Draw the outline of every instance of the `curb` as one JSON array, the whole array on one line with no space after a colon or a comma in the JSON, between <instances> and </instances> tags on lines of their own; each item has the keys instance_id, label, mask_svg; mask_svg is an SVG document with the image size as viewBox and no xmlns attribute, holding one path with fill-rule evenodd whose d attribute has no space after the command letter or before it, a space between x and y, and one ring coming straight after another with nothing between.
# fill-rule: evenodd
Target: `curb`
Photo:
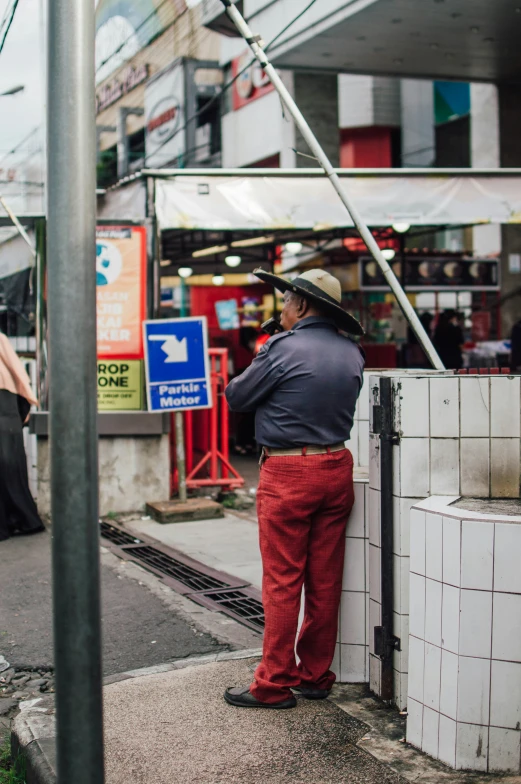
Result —
<instances>
[{"instance_id":1,"label":"curb","mask_svg":"<svg viewBox=\"0 0 521 784\"><path fill-rule=\"evenodd\" d=\"M26 784L57 784L55 738L56 740L56 722L54 697L47 697L37 698L20 703L20 713L15 717L11 733L11 749L13 757L19 754L26 759ZM103 679L103 687L129 679L152 675L216 662L255 658L262 655L261 649L251 649L239 651L224 652L182 659L161 665L123 672Z\"/></svg>"}]
</instances>

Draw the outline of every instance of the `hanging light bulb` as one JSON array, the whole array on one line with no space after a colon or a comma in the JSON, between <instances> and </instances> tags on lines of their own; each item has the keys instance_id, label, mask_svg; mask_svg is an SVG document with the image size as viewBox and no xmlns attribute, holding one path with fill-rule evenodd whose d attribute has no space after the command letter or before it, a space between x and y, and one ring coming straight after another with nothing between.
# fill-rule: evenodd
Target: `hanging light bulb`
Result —
<instances>
[{"instance_id":1,"label":"hanging light bulb","mask_svg":"<svg viewBox=\"0 0 521 784\"><path fill-rule=\"evenodd\" d=\"M387 261L390 261L395 258L396 252L394 249L390 248L386 248L382 250L382 254Z\"/></svg>"},{"instance_id":2,"label":"hanging light bulb","mask_svg":"<svg viewBox=\"0 0 521 784\"><path fill-rule=\"evenodd\" d=\"M193 273L193 269L190 267L179 267L178 272L179 276L185 279L190 277Z\"/></svg>"},{"instance_id":3,"label":"hanging light bulb","mask_svg":"<svg viewBox=\"0 0 521 784\"><path fill-rule=\"evenodd\" d=\"M215 274L212 278L212 283L217 286L220 286L224 284L225 280L224 276L219 274Z\"/></svg>"},{"instance_id":4,"label":"hanging light bulb","mask_svg":"<svg viewBox=\"0 0 521 784\"><path fill-rule=\"evenodd\" d=\"M240 265L242 260L241 256L235 255L230 255L225 257L225 262L227 266L232 267L236 267Z\"/></svg>"},{"instance_id":5,"label":"hanging light bulb","mask_svg":"<svg viewBox=\"0 0 521 784\"><path fill-rule=\"evenodd\" d=\"M303 247L302 243L296 241L294 242L289 242L285 244L285 249L288 253L292 255L296 255L301 252L301 251Z\"/></svg>"},{"instance_id":6,"label":"hanging light bulb","mask_svg":"<svg viewBox=\"0 0 521 784\"><path fill-rule=\"evenodd\" d=\"M410 230L410 224L405 222L398 222L394 224L393 223L392 227L394 231L400 234L405 233Z\"/></svg>"}]
</instances>

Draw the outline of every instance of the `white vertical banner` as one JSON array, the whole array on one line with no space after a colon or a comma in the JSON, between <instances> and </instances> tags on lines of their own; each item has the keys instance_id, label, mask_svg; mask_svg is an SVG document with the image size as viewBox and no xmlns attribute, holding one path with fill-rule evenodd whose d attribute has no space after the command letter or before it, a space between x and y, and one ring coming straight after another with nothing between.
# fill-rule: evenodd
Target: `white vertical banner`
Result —
<instances>
[{"instance_id":1,"label":"white vertical banner","mask_svg":"<svg viewBox=\"0 0 521 784\"><path fill-rule=\"evenodd\" d=\"M150 79L145 88L144 106L146 135L145 140L146 164L147 168L160 168L169 164L175 165L186 152L184 66L182 61L179 61Z\"/></svg>"}]
</instances>

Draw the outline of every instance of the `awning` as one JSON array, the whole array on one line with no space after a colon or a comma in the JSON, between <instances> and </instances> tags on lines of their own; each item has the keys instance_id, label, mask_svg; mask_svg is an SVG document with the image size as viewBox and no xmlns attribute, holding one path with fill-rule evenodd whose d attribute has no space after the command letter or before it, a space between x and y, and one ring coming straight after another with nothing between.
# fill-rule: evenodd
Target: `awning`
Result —
<instances>
[{"instance_id":1,"label":"awning","mask_svg":"<svg viewBox=\"0 0 521 784\"><path fill-rule=\"evenodd\" d=\"M352 227L353 223L327 178L318 171L269 173L253 174L249 169L243 174L237 170L232 173L210 174L202 171L165 177L171 172L143 172L156 177L156 212L161 229L247 230L310 229L318 230L335 227ZM521 223L521 169L489 170L340 170L340 177L366 223L373 227L385 227L402 221L417 226L461 226L488 223Z\"/></svg>"},{"instance_id":2,"label":"awning","mask_svg":"<svg viewBox=\"0 0 521 784\"><path fill-rule=\"evenodd\" d=\"M31 268L34 264L34 258L28 245L15 228L10 229L0 229L0 279L13 275L26 269ZM29 229L28 234L34 245L34 232ZM1 241L5 236L5 241Z\"/></svg>"}]
</instances>

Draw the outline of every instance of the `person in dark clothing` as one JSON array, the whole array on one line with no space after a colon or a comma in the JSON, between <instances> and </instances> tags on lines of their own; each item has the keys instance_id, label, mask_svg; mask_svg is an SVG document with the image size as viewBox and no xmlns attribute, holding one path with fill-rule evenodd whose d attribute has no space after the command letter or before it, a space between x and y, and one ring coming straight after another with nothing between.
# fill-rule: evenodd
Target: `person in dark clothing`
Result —
<instances>
[{"instance_id":1,"label":"person in dark clothing","mask_svg":"<svg viewBox=\"0 0 521 784\"><path fill-rule=\"evenodd\" d=\"M521 372L521 318L513 327L511 335L511 369L515 372Z\"/></svg>"},{"instance_id":2,"label":"person in dark clothing","mask_svg":"<svg viewBox=\"0 0 521 784\"><path fill-rule=\"evenodd\" d=\"M429 360L412 329L408 326L407 339L407 356L406 367L411 368L430 368L431 364ZM430 312L424 312L418 317L423 326L429 338L432 338L431 331L432 322L434 317Z\"/></svg>"},{"instance_id":3,"label":"person in dark clothing","mask_svg":"<svg viewBox=\"0 0 521 784\"><path fill-rule=\"evenodd\" d=\"M29 534L43 531L44 527L29 489L27 466L22 429L28 418L31 404L36 404L27 375L19 359L6 336L0 333L0 542L13 534Z\"/></svg>"},{"instance_id":4,"label":"person in dark clothing","mask_svg":"<svg viewBox=\"0 0 521 784\"><path fill-rule=\"evenodd\" d=\"M453 310L446 310L440 316L434 334L434 345L443 363L447 369L461 369L463 365L462 347L464 342L464 337L457 312Z\"/></svg>"},{"instance_id":5,"label":"person in dark clothing","mask_svg":"<svg viewBox=\"0 0 521 784\"><path fill-rule=\"evenodd\" d=\"M346 525L354 502L353 458L345 444L350 436L356 403L363 383L364 355L355 342L340 334L363 335L359 322L341 308L341 282L322 269L306 271L290 282L258 269L255 275L285 293L280 322L284 331L271 337L260 350L250 367L227 386L226 395L231 410L255 412L256 438L262 446L261 471L257 497L260 544L263 568L263 599L265 622L262 663L256 668L253 684L226 689L225 700L236 707L282 709L296 707L292 689L309 699L322 699L328 696L335 679L331 666L335 650L344 558ZM296 663L295 650L302 586L305 590L305 614L296 649L300 664Z\"/></svg>"}]
</instances>

